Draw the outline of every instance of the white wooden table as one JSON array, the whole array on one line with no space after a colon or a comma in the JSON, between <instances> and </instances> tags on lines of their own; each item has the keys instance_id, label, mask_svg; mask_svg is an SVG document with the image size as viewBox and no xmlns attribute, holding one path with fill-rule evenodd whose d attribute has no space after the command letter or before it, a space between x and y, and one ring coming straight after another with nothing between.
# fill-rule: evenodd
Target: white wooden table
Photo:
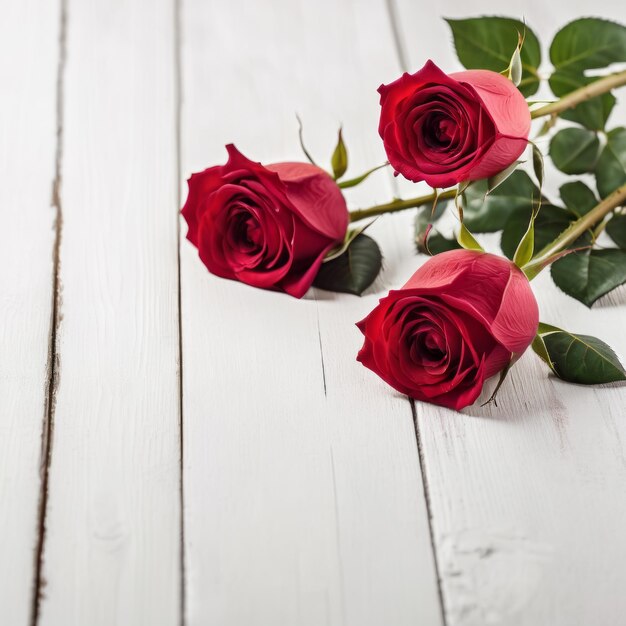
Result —
<instances>
[{"instance_id":1,"label":"white wooden table","mask_svg":"<svg viewBox=\"0 0 626 626\"><path fill-rule=\"evenodd\" d=\"M452 412L402 398L355 361L361 337L354 325L388 288L401 285L423 259L413 254L411 213L380 219L372 229L385 254L384 274L363 298L312 290L302 302L210 276L187 241L178 213L190 173L225 160L224 144L233 141L251 158L267 162L300 158L295 111L303 118L309 149L323 162L331 154L339 122L343 124L354 174L385 160L377 134L378 86L431 57L447 69L457 68L446 24L438 17L518 12L547 40L562 24L584 13L626 20L622 0L548 3L449 0L439 5L397 0L0 0L0 621L3 626L207 626L486 626L617 626L626 620L626 389L570 387L551 377L533 354L525 355L500 393L498 406ZM626 355L626 290L617 291L590 311L557 291L545 276L536 283L542 319L581 332L594 332ZM381 171L348 196L352 208L381 202L409 188ZM623 103L613 119L626 121Z\"/></svg>"}]
</instances>

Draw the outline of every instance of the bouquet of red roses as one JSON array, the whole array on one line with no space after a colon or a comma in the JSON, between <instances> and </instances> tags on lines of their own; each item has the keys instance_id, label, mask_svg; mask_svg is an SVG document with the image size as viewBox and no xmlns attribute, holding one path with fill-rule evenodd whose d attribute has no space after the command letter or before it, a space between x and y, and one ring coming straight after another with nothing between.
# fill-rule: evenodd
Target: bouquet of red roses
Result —
<instances>
[{"instance_id":1,"label":"bouquet of red roses","mask_svg":"<svg viewBox=\"0 0 626 626\"><path fill-rule=\"evenodd\" d=\"M415 239L418 252L431 254L401 289L390 291L358 326L366 339L357 359L398 391L417 399L459 409L475 402L488 378L500 374L496 391L515 362L530 345L557 377L573 383L594 384L626 380L626 371L610 347L593 336L577 335L539 321L538 306L529 282L547 267L557 287L588 306L626 281L626 128L606 128L616 101L612 91L626 84L626 71L610 73L611 64L626 62L626 26L594 17L576 20L558 31L548 50L553 69L548 77L540 75L541 47L530 27L517 20L495 16L450 21L458 58L467 70L448 75L429 59L419 71L406 74L379 88L381 110L378 130L389 161L355 177L347 178L348 154L340 129L329 172L318 166L304 146L301 124L299 137L307 161L262 165L243 156L233 145L227 146L228 162L190 176L188 198L181 212L188 223L188 238L212 274L301 298L311 286L359 295L371 285L382 267L382 252L365 230L379 215L412 209L416 211ZM342 190L356 186L382 166L415 183L425 181L433 190L428 194L349 211ZM544 155L536 142L546 143L553 166L571 179L560 187L558 200L544 193ZM476 234L500 232L502 255L485 253ZM437 231L450 211L458 219L454 238ZM540 88L551 93L541 100L531 100Z\"/></svg>"}]
</instances>

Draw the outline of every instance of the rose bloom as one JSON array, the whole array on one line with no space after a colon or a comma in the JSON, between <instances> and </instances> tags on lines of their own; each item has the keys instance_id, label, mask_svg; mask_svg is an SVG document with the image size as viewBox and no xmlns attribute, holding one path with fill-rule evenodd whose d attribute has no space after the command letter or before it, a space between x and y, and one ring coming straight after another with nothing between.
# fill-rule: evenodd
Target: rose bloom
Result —
<instances>
[{"instance_id":1,"label":"rose bloom","mask_svg":"<svg viewBox=\"0 0 626 626\"><path fill-rule=\"evenodd\" d=\"M515 265L505 258L476 251L454 250L431 257L401 289L390 292L366 318L357 324L366 338L357 359L397 390L413 398L458 410L473 403L480 394L485 380L502 370L511 360L519 357L532 342L538 327L538 307L527 278Z\"/></svg>"},{"instance_id":2,"label":"rose bloom","mask_svg":"<svg viewBox=\"0 0 626 626\"><path fill-rule=\"evenodd\" d=\"M299 299L304 295L312 283L327 252L343 240L348 226L349 216L345 200L340 190L329 174L316 166L306 163L278 163L265 166L249 160L232 145L227 145L229 160L224 166L215 166L193 175L188 180L189 192L182 213L188 224L187 239L198 248L199 256L211 273L261 288L283 291Z\"/></svg>"},{"instance_id":3,"label":"rose bloom","mask_svg":"<svg viewBox=\"0 0 626 626\"><path fill-rule=\"evenodd\" d=\"M432 187L448 187L464 181L476 180L492 176L505 169L517 159L526 147L531 121L529 108L523 96L510 80L496 72L485 70L468 70L447 75L429 60L422 69L411 75L406 73L394 82L379 88L381 108L379 131L390 162L395 171L413 182L425 181Z\"/></svg>"}]
</instances>

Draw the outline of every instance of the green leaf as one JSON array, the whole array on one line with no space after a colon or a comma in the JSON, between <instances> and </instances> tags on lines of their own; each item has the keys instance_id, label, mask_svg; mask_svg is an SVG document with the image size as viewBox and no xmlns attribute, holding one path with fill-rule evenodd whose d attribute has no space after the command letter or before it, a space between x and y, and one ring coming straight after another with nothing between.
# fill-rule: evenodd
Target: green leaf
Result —
<instances>
[{"instance_id":1,"label":"green leaf","mask_svg":"<svg viewBox=\"0 0 626 626\"><path fill-rule=\"evenodd\" d=\"M535 231L534 225L536 217L536 213L533 211L530 218L528 227L517 247L513 257L513 263L520 268L527 264L531 259L534 253Z\"/></svg>"},{"instance_id":2,"label":"green leaf","mask_svg":"<svg viewBox=\"0 0 626 626\"><path fill-rule=\"evenodd\" d=\"M534 227L535 233L535 250L541 250L563 232L577 216L568 210L549 204L543 204L536 218ZM516 250L528 227L530 216L530 208L519 209L511 215L503 230L501 240L501 249L508 258L513 259ZM573 248L580 247L589 243L591 238L589 233L586 233L573 244Z\"/></svg>"},{"instance_id":3,"label":"green leaf","mask_svg":"<svg viewBox=\"0 0 626 626\"><path fill-rule=\"evenodd\" d=\"M552 371L554 371L553 364L549 354L548 355L547 349L540 335L538 333L533 340L531 346L534 352L549 366Z\"/></svg>"},{"instance_id":4,"label":"green leaf","mask_svg":"<svg viewBox=\"0 0 626 626\"><path fill-rule=\"evenodd\" d=\"M587 213L599 203L594 193L586 184L581 181L574 181L566 183L559 188L560 195L567 208L578 217Z\"/></svg>"},{"instance_id":5,"label":"green leaf","mask_svg":"<svg viewBox=\"0 0 626 626\"><path fill-rule=\"evenodd\" d=\"M482 247L467 228L463 222L460 224L460 229L457 235L457 240L461 247L465 249L470 250L484 251Z\"/></svg>"},{"instance_id":6,"label":"green leaf","mask_svg":"<svg viewBox=\"0 0 626 626\"><path fill-rule=\"evenodd\" d=\"M608 133L607 138L607 142L602 151L598 160L595 171L598 190L602 198L606 197L620 186L626 183L626 128L621 127L615 129Z\"/></svg>"},{"instance_id":7,"label":"green leaf","mask_svg":"<svg viewBox=\"0 0 626 626\"><path fill-rule=\"evenodd\" d=\"M616 101L615 97L609 92L581 103L574 107L560 113L559 117L582 125L591 130L603 130ZM563 70L556 70L549 79L550 86L555 96L560 98L577 89L593 82L598 78L586 77L581 74L576 74Z\"/></svg>"},{"instance_id":8,"label":"green leaf","mask_svg":"<svg viewBox=\"0 0 626 626\"><path fill-rule=\"evenodd\" d=\"M542 189L544 181L544 159L542 154L540 150L537 145L533 142L531 142L532 147L533 169L536 178L539 185L540 193Z\"/></svg>"},{"instance_id":9,"label":"green leaf","mask_svg":"<svg viewBox=\"0 0 626 626\"><path fill-rule=\"evenodd\" d=\"M378 244L371 238L364 234L360 234L352 242L348 249L339 257L322 265L314 281L314 286L331 291L349 293L360 296L373 282L382 268L382 255Z\"/></svg>"},{"instance_id":10,"label":"green leaf","mask_svg":"<svg viewBox=\"0 0 626 626\"><path fill-rule=\"evenodd\" d=\"M582 18L569 23L557 33L550 47L550 59L555 68L562 70L566 67L568 71L582 73L587 69L604 68L613 63L626 62L626 28L620 24L603 19L593 18Z\"/></svg>"},{"instance_id":11,"label":"green leaf","mask_svg":"<svg viewBox=\"0 0 626 626\"><path fill-rule=\"evenodd\" d=\"M550 85L556 97L560 97L597 79L584 76L585 71L591 69L605 68L613 63L626 61L626 28L618 23L596 18L583 18L569 23L557 33L550 47L550 58L555 68L555 72L550 79ZM607 119L615 103L615 98L608 93L578 105L574 109L560 114L563 118L580 123L592 130L600 130L604 128Z\"/></svg>"},{"instance_id":12,"label":"green leaf","mask_svg":"<svg viewBox=\"0 0 626 626\"><path fill-rule=\"evenodd\" d=\"M350 188L355 186L359 184L369 177L373 173L378 170L387 166L390 163L386 162L369 170L368 170L363 174L357 177L339 182L338 181L338 186L342 189Z\"/></svg>"},{"instance_id":13,"label":"green leaf","mask_svg":"<svg viewBox=\"0 0 626 626\"><path fill-rule=\"evenodd\" d=\"M486 194L490 194L513 174L513 172L524 162L517 160L500 172L486 179L487 183L487 187ZM466 182L462 188L460 187L459 193L462 195L470 185L475 183Z\"/></svg>"},{"instance_id":14,"label":"green leaf","mask_svg":"<svg viewBox=\"0 0 626 626\"><path fill-rule=\"evenodd\" d=\"M528 217L530 208L538 204L539 193L538 189L526 172L520 170L516 170L496 188L489 193L488 181L484 180L477 181L468 186L463 194L464 204L464 222L474 233L495 232L503 229L510 216L518 210L527 209L527 214L524 229L528 223Z\"/></svg>"},{"instance_id":15,"label":"green leaf","mask_svg":"<svg viewBox=\"0 0 626 626\"><path fill-rule=\"evenodd\" d=\"M521 58L520 44L515 49L511 58L509 68L509 78L516 86L520 85L522 79L523 69Z\"/></svg>"},{"instance_id":16,"label":"green leaf","mask_svg":"<svg viewBox=\"0 0 626 626\"><path fill-rule=\"evenodd\" d=\"M567 294L589 307L596 301L626 281L626 251L617 249L594 250L574 253L564 257L553 264L551 268L551 275L556 285Z\"/></svg>"},{"instance_id":17,"label":"green leaf","mask_svg":"<svg viewBox=\"0 0 626 626\"><path fill-rule=\"evenodd\" d=\"M461 63L468 69L485 69L501 72L508 68L520 34L525 35L525 40L521 52L522 74L519 89L526 96L532 95L537 91L540 81L537 70L541 61L540 45L533 31L521 21L502 17L480 17L467 19L447 19L453 35L457 55Z\"/></svg>"},{"instance_id":18,"label":"green leaf","mask_svg":"<svg viewBox=\"0 0 626 626\"><path fill-rule=\"evenodd\" d=\"M619 248L626 249L626 215L616 215L609 220L606 227L606 232Z\"/></svg>"},{"instance_id":19,"label":"green leaf","mask_svg":"<svg viewBox=\"0 0 626 626\"><path fill-rule=\"evenodd\" d=\"M557 376L565 381L580 384L602 384L626 380L626 373L616 354L606 343L592 336L574 334L553 326L540 323L537 335L532 345L533 350L546 362Z\"/></svg>"},{"instance_id":20,"label":"green leaf","mask_svg":"<svg viewBox=\"0 0 626 626\"><path fill-rule=\"evenodd\" d=\"M346 172L348 165L348 156L345 144L342 135L342 129L340 128L338 132L338 140L331 159L331 164L335 180L341 178Z\"/></svg>"},{"instance_id":21,"label":"green leaf","mask_svg":"<svg viewBox=\"0 0 626 626\"><path fill-rule=\"evenodd\" d=\"M581 128L566 128L558 132L552 139L550 145L550 155L555 166L561 171L567 174L580 174L593 171L598 159L599 145L599 140L596 132Z\"/></svg>"},{"instance_id":22,"label":"green leaf","mask_svg":"<svg viewBox=\"0 0 626 626\"><path fill-rule=\"evenodd\" d=\"M356 238L373 224L378 218L377 217L365 224L354 228L348 229L344 238L344 241L336 246L328 252L324 258L323 263L329 262L341 256L349 247Z\"/></svg>"}]
</instances>

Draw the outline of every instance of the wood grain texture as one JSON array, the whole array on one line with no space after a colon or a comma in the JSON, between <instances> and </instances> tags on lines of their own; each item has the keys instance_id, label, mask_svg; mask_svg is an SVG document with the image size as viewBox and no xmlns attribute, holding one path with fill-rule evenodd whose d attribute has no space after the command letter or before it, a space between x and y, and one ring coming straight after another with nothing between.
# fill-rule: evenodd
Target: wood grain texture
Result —
<instances>
[{"instance_id":1,"label":"wood grain texture","mask_svg":"<svg viewBox=\"0 0 626 626\"><path fill-rule=\"evenodd\" d=\"M187 241L182 241L182 282L186 623L190 626L367 626L442 625L436 572L410 404L353 360L362 340L355 325L388 289L400 286L425 258L413 255L411 212L379 219L370 229L386 256L383 275L362 299L313 289L302 302L210 276ZM41 577L39 623L48 626L172 626L181 622L180 483L177 232L178 185L175 0L69 0L62 114L62 230L56 350L58 376ZM623 622L626 549L623 527L626 511L626 388L569 386L551 377L530 353L516 365L495 407L474 407L460 414L417 403L416 412L447 626L612 626ZM184 0L182 4L183 136L181 177L226 159L223 144L232 141L255 161L300 159L295 111L304 119L306 142L320 164L327 167L341 122L354 176L385 159L377 132L377 85L397 78L402 62L413 71L429 56L445 68L458 69L445 23L410 0L277 0L270 2ZM0 623L28 624L38 538L41 440L49 384L55 211L50 198L55 172L59 2L0 2L0 216ZM600 336L625 356L626 289L618 290L590 311L559 292L545 275L535 282L543 321ZM625 19L619 1L539 5L524 1L515 8L547 42L560 25L582 13ZM348 195L352 209L388 200L392 193L416 193L416 187L379 173ZM504 12L494 0L475 5L448 0L437 12L453 17ZM625 93L613 124L626 120ZM548 195L562 180L550 168ZM397 18L394 30L388 21L387 4Z\"/></svg>"},{"instance_id":2,"label":"wood grain texture","mask_svg":"<svg viewBox=\"0 0 626 626\"><path fill-rule=\"evenodd\" d=\"M460 414L418 403L417 410L433 516L433 526L448 626L515 626L543 624L566 626L621 623L625 609L626 545L622 528L626 512L626 452L626 392L624 386L589 388L565 384L551 376L531 352L516 365L498 397L498 407L471 407ZM626 306L626 292L622 288L590 310L558 291L547 275L538 278L535 285L542 320L579 332L597 335L626 357L626 336L622 330ZM527 1L503 11L501 4L489 0L478 7L450 1L440 11L448 17L465 17L481 14L522 14L546 45L559 27L582 14L624 19L623 8L615 2L539 5ZM429 56L447 70L458 69L446 23L423 17L414 2L396 0L396 11L409 72L417 70ZM553 195L563 179L552 167L547 173L548 195ZM622 89L620 106L612 113L613 126L626 120L625 93ZM486 238L490 247L498 247L493 238Z\"/></svg>"},{"instance_id":3,"label":"wood grain texture","mask_svg":"<svg viewBox=\"0 0 626 626\"><path fill-rule=\"evenodd\" d=\"M0 83L3 92L0 101L0 222L0 450L0 622L8 624L26 624L30 613L38 530L38 510L42 432L46 411L49 337L52 303L54 228L55 210L50 199L55 176L56 124L55 112L58 45L59 8L57 2L29 0L21 3L1 2L0 8Z\"/></svg>"},{"instance_id":4,"label":"wood grain texture","mask_svg":"<svg viewBox=\"0 0 626 626\"><path fill-rule=\"evenodd\" d=\"M411 411L407 399L388 392L354 360L362 339L354 324L368 312L389 284L399 285L405 274L400 262L415 263L406 221L382 220L371 229L385 249L387 271L371 293L361 299L313 290L301 301L210 276L187 241L182 246L182 299L184 378L184 464L187 607L188 625L255 626L379 625L440 624L440 610ZM399 72L384 2L273 2L270 9L263 3L186 0L183 4L183 176L225 160L224 143L233 142L252 160L303 160L297 141L296 111L302 115L307 146L323 166L328 167L339 123L343 123L354 176L385 159L376 131L378 100L375 87ZM383 171L349 197L354 205L386 200L392 195L388 179Z\"/></svg>"},{"instance_id":5,"label":"wood grain texture","mask_svg":"<svg viewBox=\"0 0 626 626\"><path fill-rule=\"evenodd\" d=\"M70 0L68 7L67 54L63 100L63 151L61 201L64 216L60 259L61 315L57 336L59 383L56 400L43 563L43 592L40 625L172 625L179 621L180 537L179 510L179 388L177 372L178 345L176 95L173 3L168 0Z\"/></svg>"}]
</instances>

